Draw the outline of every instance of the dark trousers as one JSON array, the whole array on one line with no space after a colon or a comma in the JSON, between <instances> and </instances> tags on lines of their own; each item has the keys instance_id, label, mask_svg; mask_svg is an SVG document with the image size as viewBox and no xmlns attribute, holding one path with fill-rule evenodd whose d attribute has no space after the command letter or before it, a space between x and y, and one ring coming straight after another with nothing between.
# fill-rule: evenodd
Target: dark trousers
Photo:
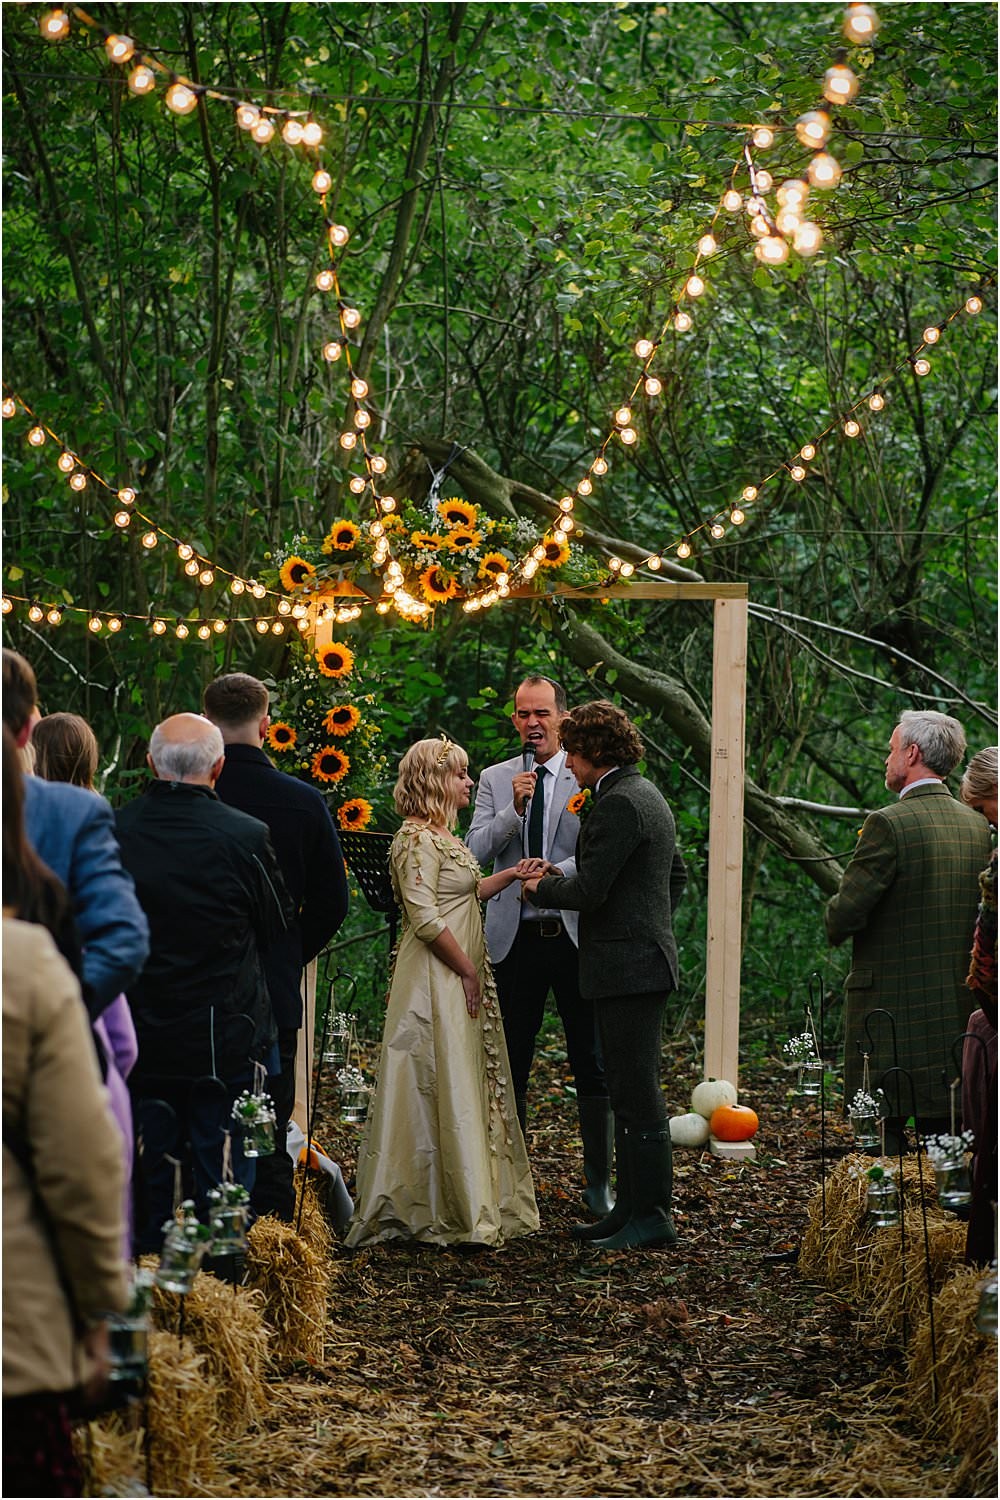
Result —
<instances>
[{"instance_id":1,"label":"dark trousers","mask_svg":"<svg viewBox=\"0 0 1000 1500\"><path fill-rule=\"evenodd\" d=\"M280 1073L269 1075L267 1087L274 1103L276 1118L276 1151L272 1156L258 1158L256 1178L251 1197L252 1207L257 1215L272 1214L284 1222L292 1222L295 1207L294 1164L285 1147L287 1126L293 1112L295 1099L295 1080L298 1028L278 1028Z\"/></svg>"},{"instance_id":2,"label":"dark trousers","mask_svg":"<svg viewBox=\"0 0 1000 1500\"><path fill-rule=\"evenodd\" d=\"M541 1027L547 995L552 991L565 1033L569 1063L579 1098L607 1096L607 1092L597 1033L593 1001L584 1000L579 994L577 950L559 922L549 921L522 922L509 955L494 967L515 1096L526 1097L537 1036ZM558 927L557 936L543 936Z\"/></svg>"},{"instance_id":3,"label":"dark trousers","mask_svg":"<svg viewBox=\"0 0 1000 1500\"><path fill-rule=\"evenodd\" d=\"M135 1233L136 1254L158 1252L163 1242L163 1224L173 1216L175 1169L168 1157L181 1162L182 1197L194 1199L199 1218L208 1223L208 1192L222 1180L225 1131L229 1131L233 1180L251 1190L254 1184L256 1159L243 1156L241 1129L231 1117L233 1103L246 1082L208 1088L187 1080L161 1079L144 1081L135 1089L134 1106L137 1129L144 1141L142 1157L142 1195L137 1195ZM170 1107L174 1118L169 1130L164 1130L163 1111L155 1108L159 1100ZM155 1134L158 1149L148 1150L147 1139Z\"/></svg>"},{"instance_id":4,"label":"dark trousers","mask_svg":"<svg viewBox=\"0 0 1000 1500\"><path fill-rule=\"evenodd\" d=\"M597 1019L610 1103L616 1120L630 1129L649 1130L666 1122L667 1112L660 1083L662 1022L668 992L654 992L603 999L596 1002Z\"/></svg>"},{"instance_id":5,"label":"dark trousers","mask_svg":"<svg viewBox=\"0 0 1000 1500\"><path fill-rule=\"evenodd\" d=\"M67 1395L41 1392L37 1394L4 1399L2 1404L3 1434L2 1491L4 1496L75 1497L84 1493L82 1472L74 1451Z\"/></svg>"}]
</instances>

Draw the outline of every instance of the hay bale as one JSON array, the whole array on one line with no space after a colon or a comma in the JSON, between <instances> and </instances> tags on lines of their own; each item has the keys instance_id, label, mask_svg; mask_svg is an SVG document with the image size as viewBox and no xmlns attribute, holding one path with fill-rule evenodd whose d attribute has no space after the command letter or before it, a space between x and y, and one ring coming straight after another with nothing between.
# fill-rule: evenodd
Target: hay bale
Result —
<instances>
[{"instance_id":1,"label":"hay bale","mask_svg":"<svg viewBox=\"0 0 1000 1500\"><path fill-rule=\"evenodd\" d=\"M996 1339L978 1332L974 1321L979 1299L979 1286L985 1274L980 1268L963 1267L951 1277L934 1299L935 1341L932 1353L929 1319L925 1317L913 1338L908 1358L912 1411L921 1414L930 1432L943 1436L961 1457L961 1466L956 1478L956 1494L996 1494L997 1462L996 1419L997 1391ZM973 1491L968 1487L971 1479L986 1485Z\"/></svg>"},{"instance_id":2,"label":"hay bale","mask_svg":"<svg viewBox=\"0 0 1000 1500\"><path fill-rule=\"evenodd\" d=\"M113 1413L74 1429L74 1445L84 1474L86 1494L108 1496L135 1493L136 1484L145 1485L146 1471L142 1429L122 1413Z\"/></svg>"},{"instance_id":3,"label":"hay bale","mask_svg":"<svg viewBox=\"0 0 1000 1500\"><path fill-rule=\"evenodd\" d=\"M929 1274L932 1293L939 1291L950 1275L962 1266L966 1234L966 1225L938 1209L928 1209L926 1250L920 1213L917 1209L907 1215L905 1250L902 1254L899 1230L877 1230L858 1269L865 1279L866 1315L884 1342L912 1336L916 1328L927 1316Z\"/></svg>"},{"instance_id":4,"label":"hay bale","mask_svg":"<svg viewBox=\"0 0 1000 1500\"><path fill-rule=\"evenodd\" d=\"M314 1365L322 1363L328 1299L331 1280L331 1262L290 1226L266 1215L254 1224L248 1238L246 1285L261 1294L265 1320L272 1334L271 1357L279 1368L286 1368L299 1360Z\"/></svg>"},{"instance_id":5,"label":"hay bale","mask_svg":"<svg viewBox=\"0 0 1000 1500\"><path fill-rule=\"evenodd\" d=\"M260 1418L269 1404L269 1391L264 1380L270 1357L270 1333L264 1322L264 1301L259 1292L223 1283L211 1274L199 1273L184 1301L184 1337L204 1358L206 1371L215 1388L219 1417L228 1436L237 1437ZM170 1332L178 1328L180 1297L155 1287L152 1313L160 1327Z\"/></svg>"},{"instance_id":6,"label":"hay bale","mask_svg":"<svg viewBox=\"0 0 1000 1500\"><path fill-rule=\"evenodd\" d=\"M294 1180L296 1199L291 1225L321 1258L328 1260L332 1258L334 1239L333 1230L326 1209L326 1185L330 1180L325 1173L306 1170L300 1167L296 1169Z\"/></svg>"},{"instance_id":7,"label":"hay bale","mask_svg":"<svg viewBox=\"0 0 1000 1500\"><path fill-rule=\"evenodd\" d=\"M221 1437L216 1394L204 1356L169 1332L153 1331L149 1340L149 1393L147 1407L153 1493L172 1495L202 1494L220 1475L217 1451Z\"/></svg>"}]
</instances>

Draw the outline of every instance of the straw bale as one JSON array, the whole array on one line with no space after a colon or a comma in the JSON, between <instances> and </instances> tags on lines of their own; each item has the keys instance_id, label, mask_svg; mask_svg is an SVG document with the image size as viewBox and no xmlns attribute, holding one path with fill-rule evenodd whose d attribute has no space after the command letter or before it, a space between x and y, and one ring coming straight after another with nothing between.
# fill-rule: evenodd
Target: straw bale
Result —
<instances>
[{"instance_id":1,"label":"straw bale","mask_svg":"<svg viewBox=\"0 0 1000 1500\"><path fill-rule=\"evenodd\" d=\"M274 1363L281 1369L302 1360L314 1365L322 1363L328 1299L331 1282L331 1262L290 1226L268 1215L255 1222L248 1236L246 1284L261 1294L265 1320L272 1333L271 1353Z\"/></svg>"},{"instance_id":2,"label":"straw bale","mask_svg":"<svg viewBox=\"0 0 1000 1500\"><path fill-rule=\"evenodd\" d=\"M112 1413L74 1430L74 1441L85 1478L87 1494L109 1496L127 1493L137 1482L145 1484L145 1458L143 1448L143 1429L133 1423L123 1413Z\"/></svg>"},{"instance_id":3,"label":"straw bale","mask_svg":"<svg viewBox=\"0 0 1000 1500\"><path fill-rule=\"evenodd\" d=\"M934 1297L934 1347L932 1352L930 1321L925 1318L914 1337L907 1360L914 1409L922 1413L927 1426L933 1435L942 1435L961 1457L960 1477L967 1485L955 1493L996 1494L997 1460L996 1423L997 1401L997 1360L995 1339L979 1332L974 1322L979 1300L979 1286L986 1273L977 1267L962 1267ZM973 1492L967 1482L985 1475L987 1487Z\"/></svg>"},{"instance_id":4,"label":"straw bale","mask_svg":"<svg viewBox=\"0 0 1000 1500\"><path fill-rule=\"evenodd\" d=\"M220 1429L216 1392L204 1356L169 1332L153 1331L149 1340L149 1375L148 1420L153 1492L170 1495L202 1494L218 1477Z\"/></svg>"},{"instance_id":5,"label":"straw bale","mask_svg":"<svg viewBox=\"0 0 1000 1500\"><path fill-rule=\"evenodd\" d=\"M230 1436L238 1436L260 1418L270 1399L264 1378L269 1362L270 1333L264 1322L264 1300L260 1292L224 1283L211 1274L199 1274L185 1297L183 1335L205 1359L205 1370L215 1387L220 1421ZM169 1331L178 1330L180 1297L155 1287L153 1311L159 1326Z\"/></svg>"},{"instance_id":6,"label":"straw bale","mask_svg":"<svg viewBox=\"0 0 1000 1500\"><path fill-rule=\"evenodd\" d=\"M291 1222L299 1234L321 1258L328 1260L332 1257L334 1237L325 1206L325 1185L328 1180L326 1174L297 1168L295 1174L295 1208Z\"/></svg>"}]
</instances>

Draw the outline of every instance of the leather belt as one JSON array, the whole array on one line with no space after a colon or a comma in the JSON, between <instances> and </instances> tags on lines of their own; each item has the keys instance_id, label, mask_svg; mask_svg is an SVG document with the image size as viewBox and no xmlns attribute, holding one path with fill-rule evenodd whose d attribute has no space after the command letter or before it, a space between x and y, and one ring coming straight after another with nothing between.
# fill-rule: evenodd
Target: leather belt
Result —
<instances>
[{"instance_id":1,"label":"leather belt","mask_svg":"<svg viewBox=\"0 0 1000 1500\"><path fill-rule=\"evenodd\" d=\"M521 928L523 934L530 934L549 939L561 937L565 930L562 920L557 918L553 919L542 919L523 922Z\"/></svg>"}]
</instances>

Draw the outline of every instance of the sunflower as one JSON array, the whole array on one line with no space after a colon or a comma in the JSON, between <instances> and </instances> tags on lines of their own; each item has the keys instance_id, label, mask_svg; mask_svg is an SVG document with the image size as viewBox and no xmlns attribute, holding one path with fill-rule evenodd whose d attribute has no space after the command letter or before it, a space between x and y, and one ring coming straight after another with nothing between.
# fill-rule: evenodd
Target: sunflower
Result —
<instances>
[{"instance_id":1,"label":"sunflower","mask_svg":"<svg viewBox=\"0 0 1000 1500\"><path fill-rule=\"evenodd\" d=\"M588 807L590 802L590 790L586 788L578 791L570 797L566 805L567 811L579 817L582 813L584 809Z\"/></svg>"},{"instance_id":2,"label":"sunflower","mask_svg":"<svg viewBox=\"0 0 1000 1500\"><path fill-rule=\"evenodd\" d=\"M363 830L371 820L373 809L371 804L363 798L358 797L347 801L340 806L337 811L337 820L340 828L346 830Z\"/></svg>"},{"instance_id":3,"label":"sunflower","mask_svg":"<svg viewBox=\"0 0 1000 1500\"><path fill-rule=\"evenodd\" d=\"M301 587L315 577L316 569L314 565L306 560L296 555L292 555L286 559L280 570L280 578L282 585L288 592Z\"/></svg>"},{"instance_id":4,"label":"sunflower","mask_svg":"<svg viewBox=\"0 0 1000 1500\"><path fill-rule=\"evenodd\" d=\"M460 552L479 545L483 541L482 532L470 527L460 526L452 529L442 540L442 547L455 552Z\"/></svg>"},{"instance_id":5,"label":"sunflower","mask_svg":"<svg viewBox=\"0 0 1000 1500\"><path fill-rule=\"evenodd\" d=\"M539 567L556 568L565 563L570 557L570 544L564 536L555 536L549 535L544 537L541 544L545 552L544 558L539 560Z\"/></svg>"},{"instance_id":6,"label":"sunflower","mask_svg":"<svg viewBox=\"0 0 1000 1500\"><path fill-rule=\"evenodd\" d=\"M443 539L439 534L420 531L414 531L410 537L411 544L423 550L437 550L441 547Z\"/></svg>"},{"instance_id":7,"label":"sunflower","mask_svg":"<svg viewBox=\"0 0 1000 1500\"><path fill-rule=\"evenodd\" d=\"M420 585L425 599L432 604L442 602L454 597L457 592L457 584L454 576L439 566L430 566L420 576Z\"/></svg>"},{"instance_id":8,"label":"sunflower","mask_svg":"<svg viewBox=\"0 0 1000 1500\"><path fill-rule=\"evenodd\" d=\"M322 545L322 551L327 554L334 550L343 551L349 551L356 547L360 537L360 528L352 521L341 519L334 522L327 534Z\"/></svg>"},{"instance_id":9,"label":"sunflower","mask_svg":"<svg viewBox=\"0 0 1000 1500\"><path fill-rule=\"evenodd\" d=\"M346 644L338 642L331 642L316 653L317 666L322 675L332 678L344 677L350 673L354 663L354 654Z\"/></svg>"},{"instance_id":10,"label":"sunflower","mask_svg":"<svg viewBox=\"0 0 1000 1500\"><path fill-rule=\"evenodd\" d=\"M298 738L297 731L290 725L282 721L276 721L271 723L267 733L267 741L271 748L278 752L291 751L295 746Z\"/></svg>"},{"instance_id":11,"label":"sunflower","mask_svg":"<svg viewBox=\"0 0 1000 1500\"><path fill-rule=\"evenodd\" d=\"M387 515L382 518L382 523L386 532L399 532L405 530L405 522L398 512Z\"/></svg>"},{"instance_id":12,"label":"sunflower","mask_svg":"<svg viewBox=\"0 0 1000 1500\"><path fill-rule=\"evenodd\" d=\"M351 733L357 726L361 718L360 712L353 704L340 704L328 711L322 722L324 730L335 737L343 737Z\"/></svg>"},{"instance_id":13,"label":"sunflower","mask_svg":"<svg viewBox=\"0 0 1000 1500\"><path fill-rule=\"evenodd\" d=\"M313 779L327 783L337 783L347 775L350 769L350 758L339 748L328 746L317 751L312 758L310 768Z\"/></svg>"},{"instance_id":14,"label":"sunflower","mask_svg":"<svg viewBox=\"0 0 1000 1500\"><path fill-rule=\"evenodd\" d=\"M510 560L502 553L495 551L486 554L482 559L479 566L477 576L482 579L495 580L498 575L510 572Z\"/></svg>"},{"instance_id":15,"label":"sunflower","mask_svg":"<svg viewBox=\"0 0 1000 1500\"><path fill-rule=\"evenodd\" d=\"M443 524L450 529L459 526L474 527L478 518L478 508L472 503L455 498L438 501L437 508L438 514Z\"/></svg>"}]
</instances>

